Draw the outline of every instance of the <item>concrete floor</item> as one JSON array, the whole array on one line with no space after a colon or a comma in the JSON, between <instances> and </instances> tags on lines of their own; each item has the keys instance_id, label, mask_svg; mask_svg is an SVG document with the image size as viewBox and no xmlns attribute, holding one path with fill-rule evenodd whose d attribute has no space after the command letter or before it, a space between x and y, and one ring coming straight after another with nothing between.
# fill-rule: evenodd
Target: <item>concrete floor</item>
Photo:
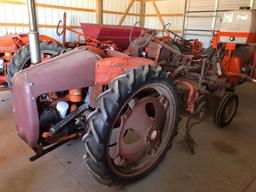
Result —
<instances>
[{"instance_id":1,"label":"concrete floor","mask_svg":"<svg viewBox=\"0 0 256 192\"><path fill-rule=\"evenodd\" d=\"M256 152L255 148L256 144L256 103L255 99L256 93L256 89L255 85L248 84L239 88L237 91L240 97L240 107L237 115L231 125L225 129L219 129L214 126L211 118L193 129L192 134L196 142L196 155L191 155L180 142L184 133L183 125L184 121L179 125L179 133L174 142L173 148L169 151L164 160L150 175L142 180L132 184L118 188L114 187L108 188L97 183L90 175L81 158L84 150L84 148L79 139L71 141L49 154L34 162L30 162L28 158L33 155L33 151L20 139L16 136L15 127L11 112L10 93L7 91L0 93L0 192L69 192L73 191L80 192L86 191L87 192L123 191L128 192L134 191L147 192L156 191L167 192L212 192L220 191L231 192L256 192Z\"/></svg>"}]
</instances>

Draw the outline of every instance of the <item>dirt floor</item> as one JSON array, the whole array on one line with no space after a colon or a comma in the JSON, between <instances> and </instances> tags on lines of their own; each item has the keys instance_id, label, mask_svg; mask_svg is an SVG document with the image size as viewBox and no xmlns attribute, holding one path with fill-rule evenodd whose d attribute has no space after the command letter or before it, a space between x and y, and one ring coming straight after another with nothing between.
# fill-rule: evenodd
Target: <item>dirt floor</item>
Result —
<instances>
[{"instance_id":1,"label":"dirt floor","mask_svg":"<svg viewBox=\"0 0 256 192\"><path fill-rule=\"evenodd\" d=\"M90 175L82 159L84 148L81 142L81 138L71 141L34 162L28 160L34 153L16 134L15 127L11 111L11 97L9 91L0 92L0 192L7 192L84 192L124 191L127 192L142 191L152 192L156 191L167 192L214 192L218 191L223 192L256 192L256 154L255 150L256 142L256 85L248 84L238 88L237 92L240 97L240 107L234 120L230 126L225 129L219 129L214 126L211 117L198 126L193 128L192 133L193 137L196 142L196 153L194 156L186 150L181 142L184 134L184 117L179 126L179 134L175 139L173 147L167 154L163 162L147 177L133 184L122 186L108 188L97 183Z\"/></svg>"}]
</instances>

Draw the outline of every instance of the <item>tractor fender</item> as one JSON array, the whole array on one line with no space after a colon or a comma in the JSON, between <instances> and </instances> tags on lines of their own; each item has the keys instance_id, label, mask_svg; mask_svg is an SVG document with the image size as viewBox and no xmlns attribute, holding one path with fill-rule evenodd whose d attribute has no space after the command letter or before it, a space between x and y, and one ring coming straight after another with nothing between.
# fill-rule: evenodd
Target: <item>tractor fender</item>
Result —
<instances>
[{"instance_id":1,"label":"tractor fender","mask_svg":"<svg viewBox=\"0 0 256 192\"><path fill-rule=\"evenodd\" d=\"M39 35L39 40L44 41L46 41L51 42L49 41L54 42L60 44L62 44L60 42L55 39L45 35Z\"/></svg>"},{"instance_id":2,"label":"tractor fender","mask_svg":"<svg viewBox=\"0 0 256 192\"><path fill-rule=\"evenodd\" d=\"M95 79L96 84L100 85L109 84L111 80L124 73L128 70L132 68L135 68L144 65L155 65L156 63L150 59L138 57L111 57L109 58L105 58L97 61L96 66L96 81Z\"/></svg>"},{"instance_id":3,"label":"tractor fender","mask_svg":"<svg viewBox=\"0 0 256 192\"><path fill-rule=\"evenodd\" d=\"M62 44L60 42L55 39L45 35L39 35L39 40L42 41L54 42L58 44ZM29 43L29 39L28 34L20 34L19 36L18 34L20 41L21 41L23 45L27 45Z\"/></svg>"},{"instance_id":4,"label":"tractor fender","mask_svg":"<svg viewBox=\"0 0 256 192\"><path fill-rule=\"evenodd\" d=\"M90 87L89 91L90 93L88 99L89 103L91 107L95 107L96 106L96 102L97 96L101 94L103 90L102 89L103 85L107 85L114 79L119 76L123 74L130 69L138 67L144 65L155 65L156 63L150 59L137 57L132 57L126 56L123 54L117 52L113 54L115 55L119 55L119 57L114 57L104 58L96 62L95 77L95 85L91 87Z\"/></svg>"},{"instance_id":5,"label":"tractor fender","mask_svg":"<svg viewBox=\"0 0 256 192\"><path fill-rule=\"evenodd\" d=\"M29 145L33 148L38 144L39 136L39 121L37 105L37 97L45 93L62 91L77 88L89 87L95 84L95 64L99 57L98 55L87 50L78 48L56 57L52 59L23 70L19 72L14 76L13 83L13 112L18 135Z\"/></svg>"}]
</instances>

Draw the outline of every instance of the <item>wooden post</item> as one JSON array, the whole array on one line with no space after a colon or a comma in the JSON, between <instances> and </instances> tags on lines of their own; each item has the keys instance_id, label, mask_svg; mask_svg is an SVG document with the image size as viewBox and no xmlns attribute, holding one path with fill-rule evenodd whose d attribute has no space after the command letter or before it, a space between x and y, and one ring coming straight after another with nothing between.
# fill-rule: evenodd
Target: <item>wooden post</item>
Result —
<instances>
[{"instance_id":1,"label":"wooden post","mask_svg":"<svg viewBox=\"0 0 256 192\"><path fill-rule=\"evenodd\" d=\"M163 28L165 25L164 21L157 6L155 2L155 0L152 0L152 3L154 8L156 12L160 22Z\"/></svg>"},{"instance_id":2,"label":"wooden post","mask_svg":"<svg viewBox=\"0 0 256 192\"><path fill-rule=\"evenodd\" d=\"M119 25L123 25L122 24L130 10L132 6L135 1L136 0L131 0L127 8L119 22Z\"/></svg>"},{"instance_id":3,"label":"wooden post","mask_svg":"<svg viewBox=\"0 0 256 192\"><path fill-rule=\"evenodd\" d=\"M255 0L251 0L250 3L250 8L251 10L254 9L255 4Z\"/></svg>"},{"instance_id":4,"label":"wooden post","mask_svg":"<svg viewBox=\"0 0 256 192\"><path fill-rule=\"evenodd\" d=\"M102 9L103 11L103 0L96 0L96 23L99 24L103 24L103 16L102 11L103 13Z\"/></svg>"},{"instance_id":5,"label":"wooden post","mask_svg":"<svg viewBox=\"0 0 256 192\"><path fill-rule=\"evenodd\" d=\"M140 27L144 27L145 25L145 18L146 4L145 0L141 0L140 5L140 20L139 18L140 23Z\"/></svg>"}]
</instances>

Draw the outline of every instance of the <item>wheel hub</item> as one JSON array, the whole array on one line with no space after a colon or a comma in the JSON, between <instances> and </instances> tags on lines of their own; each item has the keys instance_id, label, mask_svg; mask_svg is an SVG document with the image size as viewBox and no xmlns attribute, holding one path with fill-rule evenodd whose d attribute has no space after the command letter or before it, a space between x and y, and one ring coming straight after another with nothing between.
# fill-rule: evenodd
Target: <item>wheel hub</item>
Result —
<instances>
[{"instance_id":1,"label":"wheel hub","mask_svg":"<svg viewBox=\"0 0 256 192\"><path fill-rule=\"evenodd\" d=\"M161 125L164 120L165 116L165 112L168 106L167 100L164 96L156 97L149 97L151 96L138 100L132 99L128 104L128 108L126 112L121 116L121 120L119 138L117 145L117 150L115 155L114 162L117 166L125 166L129 164L134 163L140 160L144 156L151 153L153 148L156 148L161 139Z\"/></svg>"}]
</instances>

